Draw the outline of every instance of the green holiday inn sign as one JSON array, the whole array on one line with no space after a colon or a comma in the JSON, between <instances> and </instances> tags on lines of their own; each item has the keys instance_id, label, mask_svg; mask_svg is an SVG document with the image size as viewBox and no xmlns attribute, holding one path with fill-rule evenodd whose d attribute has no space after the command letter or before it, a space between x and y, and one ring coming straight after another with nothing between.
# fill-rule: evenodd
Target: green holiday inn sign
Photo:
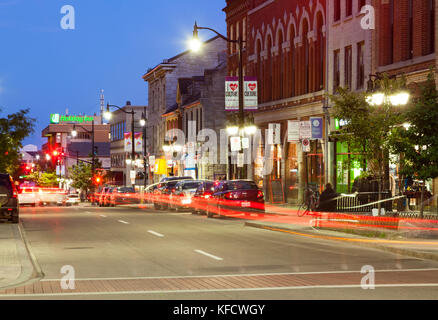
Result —
<instances>
[{"instance_id":1,"label":"green holiday inn sign","mask_svg":"<svg viewBox=\"0 0 438 320\"><path fill-rule=\"evenodd\" d=\"M78 123L89 122L93 121L95 119L91 116L69 116L57 114L51 114L50 117L50 123L53 124L57 124L65 122L74 122Z\"/></svg>"}]
</instances>

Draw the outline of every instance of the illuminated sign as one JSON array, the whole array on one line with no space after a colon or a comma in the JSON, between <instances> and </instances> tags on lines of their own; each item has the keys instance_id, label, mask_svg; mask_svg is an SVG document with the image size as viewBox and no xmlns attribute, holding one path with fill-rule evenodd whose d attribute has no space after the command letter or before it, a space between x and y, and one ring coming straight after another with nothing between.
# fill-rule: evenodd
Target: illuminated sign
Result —
<instances>
[{"instance_id":1,"label":"illuminated sign","mask_svg":"<svg viewBox=\"0 0 438 320\"><path fill-rule=\"evenodd\" d=\"M65 122L74 122L79 123L90 122L94 120L94 117L90 116L71 116L56 114L51 114L50 117L50 123L55 124L57 124Z\"/></svg>"}]
</instances>

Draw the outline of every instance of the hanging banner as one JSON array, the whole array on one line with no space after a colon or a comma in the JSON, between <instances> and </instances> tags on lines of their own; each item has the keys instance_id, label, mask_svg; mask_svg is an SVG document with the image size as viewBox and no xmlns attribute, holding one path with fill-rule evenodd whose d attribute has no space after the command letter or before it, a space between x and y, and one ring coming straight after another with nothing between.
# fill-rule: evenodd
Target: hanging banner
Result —
<instances>
[{"instance_id":1,"label":"hanging banner","mask_svg":"<svg viewBox=\"0 0 438 320\"><path fill-rule=\"evenodd\" d=\"M131 134L129 131L128 133L124 133L124 151L127 152L131 152L132 150L132 141Z\"/></svg>"},{"instance_id":2,"label":"hanging banner","mask_svg":"<svg viewBox=\"0 0 438 320\"><path fill-rule=\"evenodd\" d=\"M226 77L225 86L225 110L228 111L238 111L239 109L239 86L238 77Z\"/></svg>"},{"instance_id":3,"label":"hanging banner","mask_svg":"<svg viewBox=\"0 0 438 320\"><path fill-rule=\"evenodd\" d=\"M141 131L140 133L136 133L134 134L135 152L140 153L143 151L143 134Z\"/></svg>"},{"instance_id":4,"label":"hanging banner","mask_svg":"<svg viewBox=\"0 0 438 320\"><path fill-rule=\"evenodd\" d=\"M275 144L281 144L281 124L274 123L270 123L268 127L268 144L272 145Z\"/></svg>"},{"instance_id":5,"label":"hanging banner","mask_svg":"<svg viewBox=\"0 0 438 320\"><path fill-rule=\"evenodd\" d=\"M296 120L289 120L288 123L288 142L296 142L300 140L300 121Z\"/></svg>"},{"instance_id":6,"label":"hanging banner","mask_svg":"<svg viewBox=\"0 0 438 320\"><path fill-rule=\"evenodd\" d=\"M242 168L244 165L244 153L238 153L237 158L237 167Z\"/></svg>"},{"instance_id":7,"label":"hanging banner","mask_svg":"<svg viewBox=\"0 0 438 320\"><path fill-rule=\"evenodd\" d=\"M225 84L225 111L239 111L239 77L226 77ZM244 77L244 111L253 111L257 110L258 106L258 86L257 77Z\"/></svg>"},{"instance_id":8,"label":"hanging banner","mask_svg":"<svg viewBox=\"0 0 438 320\"><path fill-rule=\"evenodd\" d=\"M247 111L253 111L258 109L258 86L257 77L245 77L244 80L244 110Z\"/></svg>"},{"instance_id":9,"label":"hanging banner","mask_svg":"<svg viewBox=\"0 0 438 320\"><path fill-rule=\"evenodd\" d=\"M310 118L311 128L311 139L323 139L323 118L321 117L312 117Z\"/></svg>"},{"instance_id":10,"label":"hanging banner","mask_svg":"<svg viewBox=\"0 0 438 320\"><path fill-rule=\"evenodd\" d=\"M312 138L312 134L311 125L310 121L300 121L300 140L305 139L310 139Z\"/></svg>"}]
</instances>

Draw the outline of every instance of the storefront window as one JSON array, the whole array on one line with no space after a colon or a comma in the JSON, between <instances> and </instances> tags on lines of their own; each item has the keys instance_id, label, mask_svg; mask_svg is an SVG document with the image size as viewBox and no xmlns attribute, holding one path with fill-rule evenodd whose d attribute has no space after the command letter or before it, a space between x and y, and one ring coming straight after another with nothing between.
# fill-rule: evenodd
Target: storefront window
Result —
<instances>
[{"instance_id":1,"label":"storefront window","mask_svg":"<svg viewBox=\"0 0 438 320\"><path fill-rule=\"evenodd\" d=\"M324 191L324 167L322 145L320 140L311 140L310 143L310 152L305 155L305 163L307 170L307 186L311 187L320 192Z\"/></svg>"},{"instance_id":2,"label":"storefront window","mask_svg":"<svg viewBox=\"0 0 438 320\"><path fill-rule=\"evenodd\" d=\"M286 186L286 195L288 203L296 203L298 199L298 189L299 185L298 176L299 178L298 171L298 164L297 147L297 143L288 143L288 147L286 161L286 178L285 182Z\"/></svg>"}]
</instances>

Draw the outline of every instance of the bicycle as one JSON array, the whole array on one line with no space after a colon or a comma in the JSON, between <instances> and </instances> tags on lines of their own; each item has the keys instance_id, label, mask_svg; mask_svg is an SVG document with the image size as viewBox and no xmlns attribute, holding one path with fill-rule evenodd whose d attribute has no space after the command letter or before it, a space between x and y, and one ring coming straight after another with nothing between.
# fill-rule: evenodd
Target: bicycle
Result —
<instances>
[{"instance_id":1,"label":"bicycle","mask_svg":"<svg viewBox=\"0 0 438 320\"><path fill-rule=\"evenodd\" d=\"M300 206L297 212L298 217L302 217L305 215L309 214L309 212L316 212L319 204L319 192L316 192L310 188L309 187L305 195L305 199L304 203Z\"/></svg>"}]
</instances>

